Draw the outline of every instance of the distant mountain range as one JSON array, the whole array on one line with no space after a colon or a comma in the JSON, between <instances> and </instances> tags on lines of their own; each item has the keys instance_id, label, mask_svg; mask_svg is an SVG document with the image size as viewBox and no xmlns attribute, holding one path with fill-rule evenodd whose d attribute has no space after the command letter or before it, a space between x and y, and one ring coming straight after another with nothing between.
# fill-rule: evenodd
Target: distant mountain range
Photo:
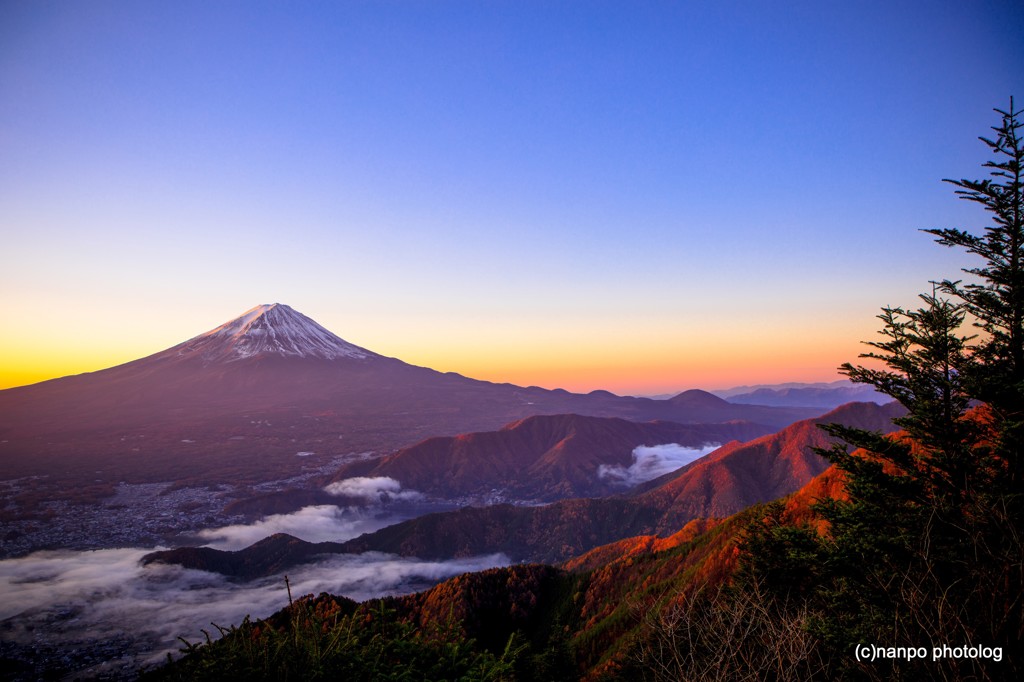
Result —
<instances>
[{"instance_id":1,"label":"distant mountain range","mask_svg":"<svg viewBox=\"0 0 1024 682\"><path fill-rule=\"evenodd\" d=\"M747 443L733 443L627 495L604 498L569 499L543 506L522 507L506 504L467 508L422 516L343 543L305 543L289 536L277 536L233 553L204 548L182 548L150 554L146 560L177 564L244 578L266 575L326 553L380 551L430 560L502 552L516 560L554 562L563 561L604 544L635 536L673 534L695 519L729 516L757 503L773 500L798 490L827 468L827 461L810 449L829 445L830 439L816 424L832 422L891 433L895 428L891 420L904 412L898 404L853 403L816 419L801 421L778 432Z\"/></svg>"},{"instance_id":2,"label":"distant mountain range","mask_svg":"<svg viewBox=\"0 0 1024 682\"><path fill-rule=\"evenodd\" d=\"M846 380L827 383L792 383L772 385L746 386L711 392L715 395L735 404L753 404L769 406L796 406L829 409L851 402L875 402L881 404L892 399L877 392L873 387L854 383Z\"/></svg>"}]
</instances>

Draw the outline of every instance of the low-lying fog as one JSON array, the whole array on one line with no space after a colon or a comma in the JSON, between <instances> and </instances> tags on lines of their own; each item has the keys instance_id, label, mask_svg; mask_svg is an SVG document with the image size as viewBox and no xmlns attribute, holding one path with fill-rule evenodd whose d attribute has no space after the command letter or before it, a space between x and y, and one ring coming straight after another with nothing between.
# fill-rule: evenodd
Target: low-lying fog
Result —
<instances>
[{"instance_id":1,"label":"low-lying fog","mask_svg":"<svg viewBox=\"0 0 1024 682\"><path fill-rule=\"evenodd\" d=\"M633 462L629 467L602 465L598 466L598 476L616 484L629 487L651 480L680 468L718 449L721 444L707 444L695 448L672 443L652 446L639 446L634 449L632 455Z\"/></svg>"},{"instance_id":2,"label":"low-lying fog","mask_svg":"<svg viewBox=\"0 0 1024 682\"><path fill-rule=\"evenodd\" d=\"M233 582L217 574L154 563L143 568L139 560L153 549L122 548L87 551L46 551L0 562L0 659L27 661L29 667L11 679L30 679L51 671L73 672L78 676L133 677L141 667L159 664L182 647L179 636L193 642L203 639L202 629L216 635L214 623L225 627L238 624L247 616L265 618L288 603L283 575L247 582ZM324 491L351 501L354 497L367 503L362 507L309 506L289 514L273 515L250 524L228 526L200 531L196 543L224 550L239 550L279 531L311 542L344 541L430 511L422 495L388 478L352 478L329 485ZM358 600L417 591L464 572L475 571L511 563L502 553L447 561L425 561L377 553L355 555L333 555L288 571L293 596L329 592ZM597 475L624 486L634 485L679 468L717 448L716 444L693 449L673 444L635 448L630 467L601 466Z\"/></svg>"},{"instance_id":3,"label":"low-lying fog","mask_svg":"<svg viewBox=\"0 0 1024 682\"><path fill-rule=\"evenodd\" d=\"M241 583L232 582L220 575L168 565L140 566L140 559L152 550L131 548L88 551L46 551L0 562L0 658L37 659L31 662L61 668L90 676L105 674L130 676L142 666L158 664L181 648L180 636L194 642L203 638L202 628L216 635L212 622L225 627L240 623L246 615L265 618L288 603L283 576ZM363 600L377 596L414 592L461 573L509 564L509 559L501 554L438 562L404 558L378 553L334 555L316 563L292 568L288 572L293 596L326 592ZM385 507L345 508L322 505L304 508L292 514L272 516L250 525L236 525L202 532L207 545L222 549L239 549L276 532L285 532L309 541L343 541L409 517L409 513L392 514Z\"/></svg>"}]
</instances>

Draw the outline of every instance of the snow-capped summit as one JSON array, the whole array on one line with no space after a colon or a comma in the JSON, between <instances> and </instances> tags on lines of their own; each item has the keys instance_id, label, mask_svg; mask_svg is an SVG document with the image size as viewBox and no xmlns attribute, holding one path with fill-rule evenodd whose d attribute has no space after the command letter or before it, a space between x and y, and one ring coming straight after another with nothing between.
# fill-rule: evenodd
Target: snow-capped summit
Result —
<instances>
[{"instance_id":1,"label":"snow-capped summit","mask_svg":"<svg viewBox=\"0 0 1024 682\"><path fill-rule=\"evenodd\" d=\"M226 362L266 354L296 357L331 359L345 358L362 360L377 354L346 342L311 319L284 304L275 303L256 306L237 318L181 344L176 351L179 356L200 355L205 362Z\"/></svg>"}]
</instances>

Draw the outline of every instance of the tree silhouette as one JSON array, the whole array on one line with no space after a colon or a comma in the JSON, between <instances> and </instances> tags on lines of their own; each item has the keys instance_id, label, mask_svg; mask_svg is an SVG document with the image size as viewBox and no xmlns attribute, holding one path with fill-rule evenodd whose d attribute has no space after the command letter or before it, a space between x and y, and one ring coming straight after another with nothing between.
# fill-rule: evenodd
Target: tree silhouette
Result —
<instances>
[{"instance_id":1,"label":"tree silhouette","mask_svg":"<svg viewBox=\"0 0 1024 682\"><path fill-rule=\"evenodd\" d=\"M799 596L812 606L809 627L825 644L831 675L851 679L1020 679L1021 663L1012 658L1024 633L1021 603L1024 587L1021 449L1024 429L1024 232L1021 221L1021 123L1012 101L992 139L981 138L994 154L988 180L952 180L960 197L982 205L992 221L980 237L961 229L926 229L943 245L962 248L984 263L964 270L972 279L935 283L919 309L884 308L880 341L870 342L865 365L845 364L839 369L856 382L869 384L903 404L908 413L897 421L904 431L895 437L834 425L824 427L844 442L822 452L846 476L845 499L825 499L815 507L827 531L762 521L750 529L741 579L762 580L777 601ZM917 647L982 643L1003 648L1001 662L983 657L858 661L853 648L859 644Z\"/></svg>"}]
</instances>

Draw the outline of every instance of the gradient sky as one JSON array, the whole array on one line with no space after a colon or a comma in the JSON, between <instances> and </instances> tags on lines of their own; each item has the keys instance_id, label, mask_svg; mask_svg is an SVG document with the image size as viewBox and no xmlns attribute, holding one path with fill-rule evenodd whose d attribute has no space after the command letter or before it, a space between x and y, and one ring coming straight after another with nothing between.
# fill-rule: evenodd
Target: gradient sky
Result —
<instances>
[{"instance_id":1,"label":"gradient sky","mask_svg":"<svg viewBox=\"0 0 1024 682\"><path fill-rule=\"evenodd\" d=\"M1019 2L328 2L51 2L8 0L0 8L0 388L109 366L150 354L208 330L260 303L285 302L353 343L421 365L485 379L572 389L646 393L792 380L834 380L836 365L854 359L879 326L875 316L882 305L914 305L930 279L955 277L968 258L933 244L922 227L982 228L985 214L956 198L942 177L979 177L988 151L976 138L999 122L991 108L1024 101L1024 6Z\"/></svg>"}]
</instances>

